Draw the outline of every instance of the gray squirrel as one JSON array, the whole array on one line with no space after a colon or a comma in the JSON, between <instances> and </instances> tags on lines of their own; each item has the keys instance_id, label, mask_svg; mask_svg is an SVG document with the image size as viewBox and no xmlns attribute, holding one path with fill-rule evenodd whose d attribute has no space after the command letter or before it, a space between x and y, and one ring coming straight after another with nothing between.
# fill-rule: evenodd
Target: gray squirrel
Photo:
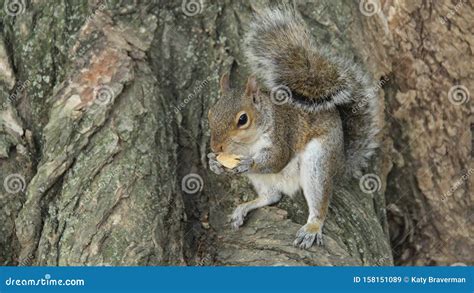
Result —
<instances>
[{"instance_id":1,"label":"gray squirrel","mask_svg":"<svg viewBox=\"0 0 474 293\"><path fill-rule=\"evenodd\" d=\"M315 241L319 245L323 244L322 229L327 214L335 177L348 176L360 177L374 151L378 147L377 136L380 129L379 102L376 95L376 90L367 74L353 62L335 56L327 49L316 45L305 23L293 9L267 9L255 17L246 36L244 52L252 73L243 92L231 90L228 73L222 76L220 82L220 97L210 110L208 116L211 133L211 152L208 156L210 169L217 174L228 173L232 174L245 173L253 185L258 195L257 199L238 205L231 217L233 229L242 225L247 214L252 210L278 202L283 194L291 196L301 189L308 204L309 216L306 224L297 232L293 245L305 249L311 247ZM236 166L225 167L219 159L219 154L232 154L238 158Z\"/></svg>"}]
</instances>

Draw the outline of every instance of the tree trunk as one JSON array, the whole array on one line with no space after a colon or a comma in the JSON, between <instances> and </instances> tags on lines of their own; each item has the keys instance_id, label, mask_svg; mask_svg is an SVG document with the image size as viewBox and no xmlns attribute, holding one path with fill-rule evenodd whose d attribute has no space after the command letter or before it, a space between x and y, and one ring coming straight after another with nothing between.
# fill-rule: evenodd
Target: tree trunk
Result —
<instances>
[{"instance_id":1,"label":"tree trunk","mask_svg":"<svg viewBox=\"0 0 474 293\"><path fill-rule=\"evenodd\" d=\"M305 251L292 247L293 237L305 217L303 199L286 199L278 205L253 212L242 229L232 232L226 217L238 203L252 198L254 194L245 178L216 176L207 169L208 136L207 109L216 100L219 74L230 71L234 86L242 85L248 74L241 50L243 34L253 12L269 5L269 1L238 2L234 1L150 1L131 3L108 1L83 3L19 2L18 11L1 0L0 65L0 126L1 202L0 263L10 265L389 265L393 262L389 238L390 229L397 263L423 264L429 262L467 261L470 255L447 259L445 254L432 252L423 241L440 239L463 245L469 244L466 222L457 232L451 226L460 222L468 212L472 223L472 209L467 186L473 182L465 179L455 193L439 204L438 192L449 185L434 184L436 179L448 184L466 167L470 153L469 110L465 104L455 107L446 99L438 99L435 108L427 97L442 93L455 81L472 88L468 64L445 65L434 80L429 70L435 54L426 54L423 41L429 25L425 11L438 4L414 4L404 10L389 2L375 15L369 16L364 6L348 1L299 1L295 4L311 28L318 43L330 43L334 50L364 64L384 89L389 123L384 132L384 144L372 165L381 183L373 193L364 193L357 180L338 184L324 231L326 245ZM450 37L471 54L461 24ZM471 7L457 17L467 31ZM424 151L426 143L440 149L448 142L454 146L443 151ZM391 223L387 224L384 190L387 185ZM422 27L401 26L396 35L391 30L406 19ZM438 65L454 55L446 46L444 57L436 58ZM434 121L435 114L449 116L448 125ZM410 225L415 224L409 240L399 237ZM429 223L428 234L416 223ZM425 169L432 170L430 181L422 174ZM398 110L404 100L410 101L403 111ZM426 207L430 207L429 218L424 219ZM416 247L420 253L406 257ZM449 169L448 178L439 168ZM425 139L416 140L421 130ZM391 172L393 153L396 160ZM422 101L411 101L419 95Z\"/></svg>"},{"instance_id":2,"label":"tree trunk","mask_svg":"<svg viewBox=\"0 0 474 293\"><path fill-rule=\"evenodd\" d=\"M391 79L386 88L387 111L386 115L390 136L393 140L392 152L394 167L389 176L386 196L391 226L392 247L397 264L414 265L448 265L456 263L474 264L474 226L473 185L474 181L472 133L473 126L472 105L469 90L474 88L474 69L472 65L474 40L473 27L474 12L470 0L449 1L432 1L398 2L386 10L390 12L384 20L390 31L392 40L387 47L391 61Z\"/></svg>"}]
</instances>

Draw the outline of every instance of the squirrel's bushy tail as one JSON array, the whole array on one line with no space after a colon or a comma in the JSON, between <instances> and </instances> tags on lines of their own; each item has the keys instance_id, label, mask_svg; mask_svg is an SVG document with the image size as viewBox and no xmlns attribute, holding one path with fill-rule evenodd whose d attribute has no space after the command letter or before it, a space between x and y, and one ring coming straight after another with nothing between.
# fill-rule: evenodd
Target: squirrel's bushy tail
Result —
<instances>
[{"instance_id":1,"label":"squirrel's bushy tail","mask_svg":"<svg viewBox=\"0 0 474 293\"><path fill-rule=\"evenodd\" d=\"M377 86L373 84L367 74L352 61L337 57L331 53L329 49L316 45L307 26L294 10L287 8L285 9L268 9L257 15L252 23L246 36L244 51L252 71L264 84L269 89L271 95L276 94L282 89L290 89L289 102L294 105L308 111L315 112L322 111L336 107L340 112L344 130L344 137L347 173L357 176L361 175L361 170L367 166L368 160L378 146L377 135L381 126L379 101L376 94Z\"/></svg>"}]
</instances>

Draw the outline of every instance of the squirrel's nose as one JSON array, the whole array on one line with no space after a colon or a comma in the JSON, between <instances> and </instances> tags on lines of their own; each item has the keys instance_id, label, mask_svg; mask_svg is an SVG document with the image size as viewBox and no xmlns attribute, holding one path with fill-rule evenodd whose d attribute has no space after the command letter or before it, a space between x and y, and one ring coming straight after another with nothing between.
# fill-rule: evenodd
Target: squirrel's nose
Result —
<instances>
[{"instance_id":1,"label":"squirrel's nose","mask_svg":"<svg viewBox=\"0 0 474 293\"><path fill-rule=\"evenodd\" d=\"M223 143L218 143L215 138L215 136L211 134L210 145L211 146L211 150L215 153L223 152Z\"/></svg>"},{"instance_id":2,"label":"squirrel's nose","mask_svg":"<svg viewBox=\"0 0 474 293\"><path fill-rule=\"evenodd\" d=\"M211 143L211 148L214 153L224 152L223 151L223 144L213 143Z\"/></svg>"},{"instance_id":3,"label":"squirrel's nose","mask_svg":"<svg viewBox=\"0 0 474 293\"><path fill-rule=\"evenodd\" d=\"M215 153L222 152L223 147L221 143L216 143L215 139L211 135L211 143L210 141L211 150Z\"/></svg>"}]
</instances>

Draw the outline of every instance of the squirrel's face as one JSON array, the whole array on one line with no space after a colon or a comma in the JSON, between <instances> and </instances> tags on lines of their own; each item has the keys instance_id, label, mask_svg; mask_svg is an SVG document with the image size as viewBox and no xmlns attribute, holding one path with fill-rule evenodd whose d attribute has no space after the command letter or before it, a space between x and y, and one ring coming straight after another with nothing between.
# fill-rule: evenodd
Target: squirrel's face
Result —
<instances>
[{"instance_id":1,"label":"squirrel's face","mask_svg":"<svg viewBox=\"0 0 474 293\"><path fill-rule=\"evenodd\" d=\"M249 78L246 89L243 95L239 95L230 91L228 76L224 75L221 79L221 96L217 102L210 108L208 116L211 133L211 148L214 153L219 153L221 152L238 155L251 155L252 145L260 138L262 127L262 115L260 115L261 104L263 99L260 95L255 78Z\"/></svg>"}]
</instances>

